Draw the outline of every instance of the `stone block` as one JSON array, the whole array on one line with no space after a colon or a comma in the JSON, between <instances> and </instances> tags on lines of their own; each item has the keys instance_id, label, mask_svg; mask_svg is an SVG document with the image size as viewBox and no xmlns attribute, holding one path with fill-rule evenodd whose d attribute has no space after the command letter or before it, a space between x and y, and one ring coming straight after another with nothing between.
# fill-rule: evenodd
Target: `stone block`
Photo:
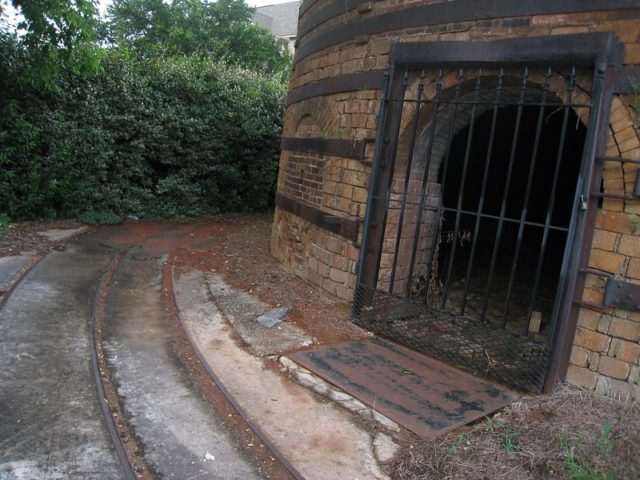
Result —
<instances>
[{"instance_id":1,"label":"stone block","mask_svg":"<svg viewBox=\"0 0 640 480\"><path fill-rule=\"evenodd\" d=\"M632 385L626 382L610 378L604 376L600 376L597 381L596 392L602 395L625 399L630 398L632 393Z\"/></svg>"},{"instance_id":2,"label":"stone block","mask_svg":"<svg viewBox=\"0 0 640 480\"><path fill-rule=\"evenodd\" d=\"M609 330L609 335L625 339L634 342L638 342L640 339L640 322L633 321L617 318L613 318Z\"/></svg>"},{"instance_id":3,"label":"stone block","mask_svg":"<svg viewBox=\"0 0 640 480\"><path fill-rule=\"evenodd\" d=\"M609 315L601 315L596 330L600 333L607 334L611 323L612 317Z\"/></svg>"},{"instance_id":4,"label":"stone block","mask_svg":"<svg viewBox=\"0 0 640 480\"><path fill-rule=\"evenodd\" d=\"M606 352L610 343L610 337L597 332L578 327L573 345L579 346L591 351L598 352Z\"/></svg>"},{"instance_id":5,"label":"stone block","mask_svg":"<svg viewBox=\"0 0 640 480\"><path fill-rule=\"evenodd\" d=\"M570 363L579 367L588 367L588 360L589 352L583 348L577 346L573 346L570 358Z\"/></svg>"},{"instance_id":6,"label":"stone block","mask_svg":"<svg viewBox=\"0 0 640 480\"><path fill-rule=\"evenodd\" d=\"M348 276L348 273L344 271L331 267L329 273L329 278L335 282L342 284L345 284Z\"/></svg>"},{"instance_id":7,"label":"stone block","mask_svg":"<svg viewBox=\"0 0 640 480\"><path fill-rule=\"evenodd\" d=\"M638 363L640 359L640 344L619 339L613 339L610 346L608 354L610 357L614 357L621 361L631 363Z\"/></svg>"},{"instance_id":8,"label":"stone block","mask_svg":"<svg viewBox=\"0 0 640 480\"><path fill-rule=\"evenodd\" d=\"M568 382L580 386L590 389L594 389L596 385L598 377L598 373L588 370L587 368L579 367L574 365L570 365L568 369L566 378Z\"/></svg>"},{"instance_id":9,"label":"stone block","mask_svg":"<svg viewBox=\"0 0 640 480\"><path fill-rule=\"evenodd\" d=\"M628 378L630 371L630 367L628 363L621 361L611 357L602 357L598 368L598 372L609 377L621 380L625 380Z\"/></svg>"},{"instance_id":10,"label":"stone block","mask_svg":"<svg viewBox=\"0 0 640 480\"><path fill-rule=\"evenodd\" d=\"M588 330L596 330L599 320L601 314L593 310L584 308L580 310L578 318L578 326L584 328Z\"/></svg>"}]
</instances>

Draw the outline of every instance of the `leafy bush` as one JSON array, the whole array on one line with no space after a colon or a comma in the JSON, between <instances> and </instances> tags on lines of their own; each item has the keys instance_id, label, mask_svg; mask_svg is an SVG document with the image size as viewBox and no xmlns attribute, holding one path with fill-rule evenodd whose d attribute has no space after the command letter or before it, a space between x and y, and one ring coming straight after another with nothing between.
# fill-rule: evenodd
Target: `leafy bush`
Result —
<instances>
[{"instance_id":1,"label":"leafy bush","mask_svg":"<svg viewBox=\"0 0 640 480\"><path fill-rule=\"evenodd\" d=\"M92 75L77 76L72 73L60 76L55 96L20 84L19 78L26 65L16 53L17 45L7 46L5 38L0 54L0 71L8 72L0 83L0 137L0 210L13 219L78 216L84 214L94 217L101 211L149 217L260 210L270 206L274 195L285 88L281 77L252 72L222 64L210 58L190 57L140 59L121 49L107 53L101 71Z\"/></svg>"}]
</instances>

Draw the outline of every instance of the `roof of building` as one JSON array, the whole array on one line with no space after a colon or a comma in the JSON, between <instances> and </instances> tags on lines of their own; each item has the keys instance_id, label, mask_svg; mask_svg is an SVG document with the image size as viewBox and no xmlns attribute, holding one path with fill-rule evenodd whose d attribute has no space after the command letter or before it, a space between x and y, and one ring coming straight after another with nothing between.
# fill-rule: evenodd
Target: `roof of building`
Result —
<instances>
[{"instance_id":1,"label":"roof of building","mask_svg":"<svg viewBox=\"0 0 640 480\"><path fill-rule=\"evenodd\" d=\"M301 0L273 5L269 5L257 8L253 18L255 23L268 29L273 32L276 36L295 36L297 31L298 19L298 13L301 2Z\"/></svg>"}]
</instances>

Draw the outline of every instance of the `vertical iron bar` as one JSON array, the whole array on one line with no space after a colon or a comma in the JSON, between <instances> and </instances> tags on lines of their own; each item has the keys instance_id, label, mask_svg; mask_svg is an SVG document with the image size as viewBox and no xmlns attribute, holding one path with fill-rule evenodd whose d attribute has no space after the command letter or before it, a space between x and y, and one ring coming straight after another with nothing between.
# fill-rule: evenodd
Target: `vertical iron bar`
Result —
<instances>
[{"instance_id":1,"label":"vertical iron bar","mask_svg":"<svg viewBox=\"0 0 640 480\"><path fill-rule=\"evenodd\" d=\"M417 212L411 259L410 260L410 268L408 278L409 279L407 287L406 296L410 294L415 261L419 239L423 209L424 209L425 198L428 181L428 175L430 168L430 164L432 156L433 144L439 111L441 96L443 71L439 70L436 79L436 89L434 109L431 121L431 128L428 148L423 175L422 185L419 204Z\"/></svg>"},{"instance_id":2,"label":"vertical iron bar","mask_svg":"<svg viewBox=\"0 0 640 480\"><path fill-rule=\"evenodd\" d=\"M594 161L596 157L605 155L609 130L609 123L615 79L615 74L608 72L608 64L617 65L622 57L623 48L613 34L609 34L605 52L601 52L595 63L591 94L592 98L590 116L582 157L582 162L574 200L574 209L567 239L556 299L547 346L552 352L551 360L544 383L544 391L550 391L554 387L558 378L563 378L567 371L572 342L574 338L578 312L580 307L574 303L576 292L581 294L585 281L584 277L577 278L579 269L587 264L597 209L597 201L589 194L596 188L602 177L602 165Z\"/></svg>"},{"instance_id":3,"label":"vertical iron bar","mask_svg":"<svg viewBox=\"0 0 640 480\"><path fill-rule=\"evenodd\" d=\"M433 259L436 254L436 249L438 245L438 238L440 234L440 221L443 210L443 191L447 176L448 167L451 145L455 129L458 106L462 83L464 79L463 69L459 69L457 82L454 94L452 117L448 134L446 151L444 156L440 186L439 201L435 216L435 221L430 251L430 256L427 267L426 281L428 294L428 289L431 284L431 277L433 273Z\"/></svg>"},{"instance_id":4,"label":"vertical iron bar","mask_svg":"<svg viewBox=\"0 0 640 480\"><path fill-rule=\"evenodd\" d=\"M389 170L389 176L386 187L386 198L384 198L384 211L381 224L379 227L382 231L379 239L378 252L374 271L376 272L375 276L377 285L378 277L385 238L392 183L393 179L394 168L397 152L397 143L400 131L406 91L408 84L409 72L408 67L405 70L398 98L394 98L390 101L400 103L396 127L393 133L393 146L388 166L386 166ZM386 138L383 141L388 142Z\"/></svg>"},{"instance_id":5,"label":"vertical iron bar","mask_svg":"<svg viewBox=\"0 0 640 480\"><path fill-rule=\"evenodd\" d=\"M535 273L531 300L528 311L527 320L523 328L522 335L528 335L528 329L533 310L539 284L542 268L544 261L549 233L549 229L555 204L558 179L559 179L560 167L562 161L564 150L566 133L569 116L570 107L564 106L563 121L561 129L561 135L557 153L555 169L551 189L551 194L548 208L545 223L538 262ZM567 88L567 100L565 103L570 104L572 100L572 96L575 84L576 72L574 66L571 71L569 82Z\"/></svg>"},{"instance_id":6,"label":"vertical iron bar","mask_svg":"<svg viewBox=\"0 0 640 480\"><path fill-rule=\"evenodd\" d=\"M498 82L496 88L496 95L492 115L492 120L490 129L489 142L485 162L480 196L477 210L470 256L466 272L464 292L460 308L460 316L464 315L464 312L471 281L471 276L477 245L481 221L481 215L484 205L486 190L490 167L496 127L497 122L498 112L504 74L504 68L501 68L498 78Z\"/></svg>"},{"instance_id":7,"label":"vertical iron bar","mask_svg":"<svg viewBox=\"0 0 640 480\"><path fill-rule=\"evenodd\" d=\"M597 62L595 70L592 91L592 104L580 171L573 203L570 227L567 237L562 265L558 283L559 287L554 305L550 328L551 335L547 338L547 345L553 345L556 339L557 331L556 325L560 314L561 304L560 300L565 294L573 290L567 285L572 279L575 283L575 275L570 275L569 270L578 268L577 257L580 253L582 237L584 232L578 222L583 223L586 210L583 202L588 201L591 188L595 152L598 147L596 141L598 134L598 125L602 116L603 88L607 67L606 60ZM573 299L569 298L565 301L570 305Z\"/></svg>"},{"instance_id":8,"label":"vertical iron bar","mask_svg":"<svg viewBox=\"0 0 640 480\"><path fill-rule=\"evenodd\" d=\"M389 292L393 293L397 263L400 247L404 217L408 194L408 187L411 175L411 172L415 142L419 123L419 118L421 105L421 101L424 88L425 73L423 69L421 73L420 80L418 87L417 100L415 106L415 112L411 134L409 150L407 157L407 164L403 188L403 195L396 238L389 288ZM410 289L410 282L411 275L408 276L408 284Z\"/></svg>"},{"instance_id":9,"label":"vertical iron bar","mask_svg":"<svg viewBox=\"0 0 640 480\"><path fill-rule=\"evenodd\" d=\"M481 321L485 321L491 290L496 262L499 249L506 212L506 208L511 186L511 182L521 122L523 108L526 92L529 73L526 66L523 73L518 104L514 133L510 153L504 192L500 211L498 225L494 242L494 246L491 257L490 266L481 314Z\"/></svg>"},{"instance_id":10,"label":"vertical iron bar","mask_svg":"<svg viewBox=\"0 0 640 480\"><path fill-rule=\"evenodd\" d=\"M475 116L480 92L482 73L481 67L476 76L476 81L474 99L471 114L470 123L463 166L459 188L454 232L444 288L441 303L441 307L445 309L449 286L452 273L456 250L460 225L460 221L464 192L464 186L466 182L466 176L475 125Z\"/></svg>"},{"instance_id":11,"label":"vertical iron bar","mask_svg":"<svg viewBox=\"0 0 640 480\"><path fill-rule=\"evenodd\" d=\"M525 192L524 202L520 220L514 256L509 281L505 303L502 322L503 329L507 322L509 306L518 263L518 259L523 238L524 229L530 195L537 158L547 96L550 86L550 80L552 73L551 67L549 67L546 74L542 94L533 149L530 162L529 175Z\"/></svg>"},{"instance_id":12,"label":"vertical iron bar","mask_svg":"<svg viewBox=\"0 0 640 480\"><path fill-rule=\"evenodd\" d=\"M379 174L382 152L382 133L384 130L387 115L386 114L389 98L390 78L393 71L393 65L390 70L385 71L384 76L384 82L380 106L377 116L377 122L376 145L367 199L367 205L362 233L362 239L357 266L356 281L356 289L352 312L354 316L359 316L360 310L363 305L361 287L362 289L362 279L363 265L366 260L369 249L369 233L373 212L377 205L378 201L375 196L379 179Z\"/></svg>"}]
</instances>

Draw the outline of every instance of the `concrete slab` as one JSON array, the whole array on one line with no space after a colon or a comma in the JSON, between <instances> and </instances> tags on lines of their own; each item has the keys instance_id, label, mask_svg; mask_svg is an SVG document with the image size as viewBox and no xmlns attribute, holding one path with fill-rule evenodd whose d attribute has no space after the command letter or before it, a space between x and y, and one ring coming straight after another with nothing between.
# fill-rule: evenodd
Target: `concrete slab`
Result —
<instances>
[{"instance_id":1,"label":"concrete slab","mask_svg":"<svg viewBox=\"0 0 640 480\"><path fill-rule=\"evenodd\" d=\"M258 479L254 466L243 450L230 435L211 407L194 390L188 373L182 366L173 351L172 327L166 313L161 284L161 267L166 258L150 255L143 248L126 256L114 276L108 296L103 327L103 342L111 370L124 406L130 416L128 420L144 449L146 459L155 469L161 478L170 479L201 478L232 480Z\"/></svg>"},{"instance_id":2,"label":"concrete slab","mask_svg":"<svg viewBox=\"0 0 640 480\"><path fill-rule=\"evenodd\" d=\"M13 293L0 312L0 479L120 479L123 473L104 425L90 365L90 346L88 327L92 303L100 273L107 260L105 256L55 252L45 257L27 276Z\"/></svg>"},{"instance_id":3,"label":"concrete slab","mask_svg":"<svg viewBox=\"0 0 640 480\"><path fill-rule=\"evenodd\" d=\"M221 276L216 274L207 274L202 278L208 286L211 297L220 308L224 310L226 318L233 326L236 331L256 355L261 356L279 354L286 351L311 345L313 341L311 337L298 327L285 322L281 322L269 328L256 322L258 317L272 310L272 307L266 304L250 294L236 290L227 285Z\"/></svg>"},{"instance_id":4,"label":"concrete slab","mask_svg":"<svg viewBox=\"0 0 640 480\"><path fill-rule=\"evenodd\" d=\"M27 266L33 257L30 253L18 256L14 256L0 257L0 293L8 288L9 283L17 273Z\"/></svg>"},{"instance_id":5,"label":"concrete slab","mask_svg":"<svg viewBox=\"0 0 640 480\"><path fill-rule=\"evenodd\" d=\"M88 227L80 227L73 229L50 229L42 232L38 232L37 231L38 235L46 237L50 241L55 242L65 240L77 235L85 231Z\"/></svg>"},{"instance_id":6,"label":"concrete slab","mask_svg":"<svg viewBox=\"0 0 640 480\"><path fill-rule=\"evenodd\" d=\"M308 480L345 479L387 479L376 462L370 434L353 424L351 414L333 405L322 402L310 392L273 371L266 368L262 360L239 347L233 338L233 328L226 321L221 312L211 300L201 274L193 272L174 279L174 288L181 318L211 368L244 410L299 472ZM209 284L216 284L220 280L214 276L207 276Z\"/></svg>"}]
</instances>

